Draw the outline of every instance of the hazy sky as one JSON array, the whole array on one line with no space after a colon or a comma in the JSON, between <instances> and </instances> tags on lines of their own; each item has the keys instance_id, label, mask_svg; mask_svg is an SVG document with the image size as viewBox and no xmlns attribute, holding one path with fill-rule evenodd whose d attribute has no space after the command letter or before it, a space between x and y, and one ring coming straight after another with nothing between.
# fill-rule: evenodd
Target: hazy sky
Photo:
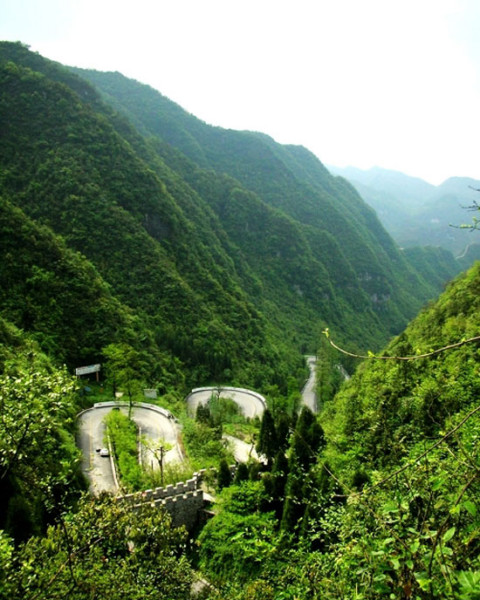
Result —
<instances>
[{"instance_id":1,"label":"hazy sky","mask_svg":"<svg viewBox=\"0 0 480 600\"><path fill-rule=\"evenodd\" d=\"M365 168L376 165L405 172L438 184L452 175L480 178L480 2L476 0L141 0L0 0L0 40L22 41L40 54L68 65L105 70L115 70L155 88L206 122L228 128L263 131L282 143L303 144L327 164Z\"/></svg>"}]
</instances>

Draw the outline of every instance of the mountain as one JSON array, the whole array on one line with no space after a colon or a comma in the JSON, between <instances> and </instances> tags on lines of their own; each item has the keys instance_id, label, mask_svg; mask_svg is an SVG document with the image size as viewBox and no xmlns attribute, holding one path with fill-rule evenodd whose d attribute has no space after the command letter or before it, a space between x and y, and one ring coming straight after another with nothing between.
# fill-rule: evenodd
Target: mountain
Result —
<instances>
[{"instance_id":1,"label":"mountain","mask_svg":"<svg viewBox=\"0 0 480 600\"><path fill-rule=\"evenodd\" d=\"M242 250L249 255L252 251L252 238L241 233L252 228L252 221L246 211L232 213L225 201L225 191L214 192L212 184L206 184L206 169L214 170L217 177L226 174L250 192L248 203L259 202L285 214L299 227L309 246L308 251L318 263L317 271L325 282L313 295L309 289L313 282L296 267L297 279L290 284L307 300L314 297L332 301L339 308L347 299L347 305L341 308L343 321L352 308L367 315L370 310L393 332L412 306L418 293L428 295L425 285L394 245L373 213L351 187L334 178L313 154L301 147L279 145L266 135L254 132L225 130L207 125L153 89L115 73L74 70L93 83L111 106L132 120L145 135L153 136L163 148L163 158L191 185L205 197ZM189 158L191 164L181 163L172 156L171 146ZM353 318L348 327L354 336L360 334ZM275 236L268 242L272 251L279 238ZM285 253L284 244L275 251L281 258ZM331 314L330 323L338 324L338 316ZM388 301L395 297L397 307ZM264 232L260 230L257 235L262 239ZM245 206L246 197L240 200Z\"/></svg>"},{"instance_id":2,"label":"mountain","mask_svg":"<svg viewBox=\"0 0 480 600\"><path fill-rule=\"evenodd\" d=\"M181 195L174 186L183 187L165 166L163 180L139 154L147 148L141 137L126 123L122 124L139 146L138 152L116 131L109 116L96 111L102 105L96 93L86 82L18 45L5 44L2 48L2 101L1 124L3 137L0 158L2 169L1 202L9 202L23 211L28 218L48 229L74 252L79 253L95 266L99 276L119 303L128 307L144 341L135 345L140 352L149 349L146 340L153 338L156 351L168 353L167 367L161 360L149 375L163 388L177 370L176 363L180 356L182 368L189 373L190 382L226 377L252 379L251 367L255 364L259 379L269 380L274 367L282 369L282 360L295 364L295 357L285 358L290 353L279 343L274 346L266 331L268 325L243 292L232 260L223 246L228 243L213 214L192 195L182 194L182 203L187 203L196 223L189 219L166 186L167 176L174 194ZM132 337L119 319L117 337L99 338L91 353L83 352L83 359L98 362L102 357L102 342L127 341ZM88 328L93 320L87 312L98 309L87 295L82 300L86 314L83 327ZM74 323L68 315L63 325L70 328L69 337L76 337ZM36 329L39 322L24 323L17 314L16 325ZM57 337L56 346L62 345L62 337L53 326L49 335ZM68 355L64 358L70 367L76 366L76 356ZM45 71L41 73L21 64L21 60ZM66 286L71 276L65 272Z\"/></svg>"},{"instance_id":3,"label":"mountain","mask_svg":"<svg viewBox=\"0 0 480 600\"><path fill-rule=\"evenodd\" d=\"M408 211L413 212L418 211L428 198L434 194L435 190L435 186L419 178L410 176L400 172L379 167L374 167L368 170L364 170L350 166L342 168L328 165L328 167L331 172L342 176L351 181L359 184L369 189L380 191L388 196L392 204L395 203L399 204Z\"/></svg>"},{"instance_id":4,"label":"mountain","mask_svg":"<svg viewBox=\"0 0 480 600\"><path fill-rule=\"evenodd\" d=\"M430 301L457 263L446 249L431 246L399 250L376 216L345 179L333 177L307 149L280 145L260 133L227 131L208 126L149 88L116 74L78 73L45 59L20 44L1 43L0 58L0 496L0 588L8 598L96 597L189 599L194 568L212 584L201 592L204 598L244 600L370 598L441 598L468 600L478 598L480 578L479 376L480 262L451 282L436 301ZM74 443L76 415L92 401L70 374L77 363L106 362L108 383L115 389L115 371L109 371L109 356L126 359L129 381L159 389L163 400L181 407L184 390L195 384L234 382L266 391L270 420L257 439L268 454L268 464L238 468L233 485L219 490L215 514L192 544L180 529L173 529L166 512L155 510L148 501L134 512L114 499L84 497L79 452ZM359 346L367 356L334 396L337 383L319 362L322 389L332 388L317 417L304 407L297 416L286 396L305 376L302 352L318 349L337 366L344 357L336 342L348 341L348 361ZM201 446L209 450L211 440L202 434ZM403 324L423 305L406 329ZM329 340L318 332L328 325Z\"/></svg>"},{"instance_id":5,"label":"mountain","mask_svg":"<svg viewBox=\"0 0 480 600\"><path fill-rule=\"evenodd\" d=\"M28 266L22 271L6 273L2 284L8 290L9 278L40 280L47 291L49 278L58 279L58 290L67 289L73 272L57 270L57 264L45 264L38 274L37 256L30 248L38 238L35 227L48 232L49 242L98 282L98 295L80 294L64 308L56 297L40 301L59 304L49 324L47 307L29 308L29 294L18 289L16 311L6 301L5 314L16 326L31 330L54 355L72 368L80 361L102 362L106 345L127 343L136 349L142 379L166 391L175 379L189 385L211 382L235 382L260 388L275 384L284 389L289 375L303 377L302 353L315 351L321 331L327 325L343 339L378 347L404 324L439 288L438 276L430 281L399 251L372 211L346 181L332 177L319 160L304 148L280 145L261 133L229 131L206 125L154 90L120 75L72 70L39 56L20 44L0 44L1 109L0 195L7 211L14 211L31 231L22 241ZM74 340L80 325L71 315L78 301L84 327L96 331L102 320L95 304L101 296L119 313L116 335L106 326L98 335L91 333L88 344L61 349L64 337ZM5 218L5 240L10 235Z\"/></svg>"},{"instance_id":6,"label":"mountain","mask_svg":"<svg viewBox=\"0 0 480 600\"><path fill-rule=\"evenodd\" d=\"M341 168L329 166L330 171L349 180L368 204L374 208L386 229L400 246L421 246L425 245L440 246L450 251L456 256L464 256L472 241L459 226L470 221L470 213L466 209L472 206L477 199L480 182L470 178L452 177L437 187L418 178L411 177L402 173L377 167L367 170L363 170L352 167ZM469 262L460 261L460 267L465 268L480 257L480 248L471 247Z\"/></svg>"}]
</instances>

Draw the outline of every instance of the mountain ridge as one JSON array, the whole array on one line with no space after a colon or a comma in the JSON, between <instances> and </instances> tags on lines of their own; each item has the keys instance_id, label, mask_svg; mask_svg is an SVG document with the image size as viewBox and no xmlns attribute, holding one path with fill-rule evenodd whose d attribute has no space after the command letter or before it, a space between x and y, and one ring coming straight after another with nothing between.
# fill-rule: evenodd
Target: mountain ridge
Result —
<instances>
[{"instance_id":1,"label":"mountain ridge","mask_svg":"<svg viewBox=\"0 0 480 600\"><path fill-rule=\"evenodd\" d=\"M0 50L3 143L0 154L2 173L0 195L47 228L90 261L121 304L125 305L150 332L158 351L167 353L187 370L189 382L237 381L262 387L273 381L284 386L289 373L301 373L302 351L314 352L321 330L327 325L355 343L368 339L374 347L396 332L438 288L438 281L430 282L399 252L373 212L347 183L331 177L320 161L304 148L280 145L264 134L228 131L206 125L152 89L117 74L89 73L96 83L85 81L85 76L32 53L20 44L1 43ZM105 104L105 93L113 97L117 84L121 89L116 106ZM124 97L129 98L128 112L119 112ZM100 92L99 81L107 81L107 92ZM139 121L143 134L132 124Z\"/></svg>"},{"instance_id":2,"label":"mountain ridge","mask_svg":"<svg viewBox=\"0 0 480 600\"><path fill-rule=\"evenodd\" d=\"M144 129L178 149L194 160L195 154L191 148L192 136L196 143L201 143L204 150L199 166L207 159L210 167L218 173L227 173L270 205L283 211L303 225L307 225L313 248L323 246L325 242L315 242L315 236L321 235L324 240L325 229L334 236L348 255L347 260L356 265L353 270L354 278L371 298L377 298L375 309L379 308L378 299L389 297L391 291L382 289L381 279L388 280L389 276L379 264L375 269L379 275L365 274L364 263L376 264L378 258L372 254L366 259L372 239L368 242L365 237L372 226L375 232L375 245L380 238L386 246L377 252L385 263L392 259L407 272L409 268L393 246L374 216L356 193L330 176L328 171L314 155L305 148L279 145L270 136L253 132L224 130L208 125L192 116L150 87L128 79L120 74L73 69L86 77L101 90L107 100L115 96L112 106L128 115L134 114L135 122L141 121ZM340 197L343 210L351 210L358 221L368 222L368 226L359 234L359 227L338 219ZM185 118L172 129L171 114L180 114ZM412 287L412 282L405 281L403 291ZM422 286L422 282L417 281L417 286ZM390 258L385 257L385 250Z\"/></svg>"}]
</instances>

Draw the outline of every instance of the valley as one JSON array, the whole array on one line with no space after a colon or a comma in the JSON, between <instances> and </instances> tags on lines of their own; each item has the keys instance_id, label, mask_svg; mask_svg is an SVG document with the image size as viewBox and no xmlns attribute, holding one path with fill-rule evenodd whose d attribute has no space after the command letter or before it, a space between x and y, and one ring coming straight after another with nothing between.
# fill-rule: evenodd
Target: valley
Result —
<instances>
[{"instance_id":1,"label":"valley","mask_svg":"<svg viewBox=\"0 0 480 600\"><path fill-rule=\"evenodd\" d=\"M190 600L194 578L209 579L201 600L414 600L476 600L480 587L480 406L480 262L476 261L478 231L455 230L452 240L429 234L448 218L452 198L462 203L464 181L447 181L437 190L400 174L378 173L356 189L344 176L333 175L306 147L278 143L264 133L228 130L206 124L155 89L117 73L74 68L44 58L20 43L0 42L0 594L11 600L121 599ZM101 365L98 382L74 377L78 365ZM204 484L217 499L198 524ZM123 501L115 500L120 475ZM326 330L342 352L325 338Z\"/></svg>"}]
</instances>

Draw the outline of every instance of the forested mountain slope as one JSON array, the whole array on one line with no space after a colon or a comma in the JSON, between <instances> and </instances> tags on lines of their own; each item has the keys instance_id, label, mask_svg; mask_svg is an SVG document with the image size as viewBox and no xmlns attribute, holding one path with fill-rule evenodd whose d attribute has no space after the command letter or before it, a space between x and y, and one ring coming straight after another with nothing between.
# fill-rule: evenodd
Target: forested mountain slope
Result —
<instances>
[{"instance_id":1,"label":"forested mountain slope","mask_svg":"<svg viewBox=\"0 0 480 600\"><path fill-rule=\"evenodd\" d=\"M20 44L0 44L1 89L0 192L6 207L17 207L33 223L50 229L53 237L61 235L63 247L82 253L122 314L131 314L138 335L132 337L131 327L120 327L110 342L127 342L142 351L163 357L157 370L145 367L144 378L165 388L172 372L183 371L189 384L230 381L261 387L273 382L283 387L288 376L299 372L302 351L315 351L320 332L326 325L353 344L366 340L375 348L397 331L439 287L426 268L421 275L396 248L374 214L347 183L331 177L319 161L304 148L281 146L265 135L209 127L151 89L116 74L81 73L82 77L32 52ZM100 360L108 336L105 328L90 347L60 354L70 367L79 360ZM50 335L58 352L63 334L75 338L76 320L66 318L63 330L54 327L43 339ZM8 315L20 327L32 327L21 308ZM84 77L104 86L102 96ZM103 103L113 98L122 115Z\"/></svg>"},{"instance_id":2,"label":"forested mountain slope","mask_svg":"<svg viewBox=\"0 0 480 600\"><path fill-rule=\"evenodd\" d=\"M333 471L344 484L352 502L348 520L352 533L344 529L338 565L362 570L362 587L366 587L369 576L376 582L368 598L381 597L382 593L393 592L395 597L476 598L480 588L480 502L480 449L478 441L480 382L480 262L452 283L436 302L420 313L399 337L382 352L382 356L405 357L426 354L425 358L406 360L391 359L366 361L326 410L322 420L329 439L329 445L324 455Z\"/></svg>"},{"instance_id":3,"label":"forested mountain slope","mask_svg":"<svg viewBox=\"0 0 480 600\"><path fill-rule=\"evenodd\" d=\"M87 363L98 357L103 346L118 341L120 336L139 348L140 333L132 313L116 299L91 263L83 256L69 249L62 240L47 227L37 224L26 216L21 209L3 199L0 203L0 254L2 258L0 266L0 303L4 317L30 333L51 356L60 363L67 362L70 366ZM152 352L152 347L144 340L145 346Z\"/></svg>"},{"instance_id":4,"label":"forested mountain slope","mask_svg":"<svg viewBox=\"0 0 480 600\"><path fill-rule=\"evenodd\" d=\"M480 263L456 280L380 353L378 349L443 284L437 270L450 270L449 256L432 249L401 253L347 181L330 177L319 161L303 148L280 146L264 135L210 128L155 92L117 74L84 74L110 84L101 94L83 78L17 44L0 43L0 503L0 594L10 598L150 598L189 599L193 562L215 586L203 592L216 600L430 599L476 600L480 583L479 344L480 316ZM138 512L108 498L80 498L84 483L79 472L79 452L74 443L76 414L92 402L70 373L81 362L100 362L112 355L133 357L129 377L144 387L155 387L164 399L195 384L236 383L271 392L256 445L268 463L239 467L232 486L218 490L217 512L191 546L181 530L172 530L168 517L148 504ZM370 354L336 396L325 400L318 418L306 408L295 412L296 394L287 399L288 387L296 389L304 374L302 351L318 349L321 329L328 325L331 338ZM200 445L209 451L211 439L202 436ZM324 339L323 356L335 352ZM109 97L121 114L103 101Z\"/></svg>"},{"instance_id":5,"label":"forested mountain slope","mask_svg":"<svg viewBox=\"0 0 480 600\"><path fill-rule=\"evenodd\" d=\"M3 197L24 210L30 216L63 237L68 246L82 253L93 263L116 297L130 308L148 336L152 334L158 347L181 359L195 381L229 376L224 370L232 367L231 377L252 378L251 366L257 364L259 379L272 377L273 367L281 366L281 342L274 348L266 330L266 320L251 304L242 288L232 260L222 246L226 237L210 210L195 209L196 198L182 197L182 203L191 202L194 222L173 197L183 191L181 182L162 165L169 176L162 179L115 129L107 117L95 111L96 94L88 84L46 61L42 62L46 71L56 75L52 78L5 60L2 65L2 105L1 122L3 137L0 153ZM14 45L14 50L29 60L32 56L23 48ZM144 142L123 122L131 138L136 136L139 146ZM60 82L66 75L74 82L70 87ZM292 364L284 349L282 358Z\"/></svg>"},{"instance_id":6,"label":"forested mountain slope","mask_svg":"<svg viewBox=\"0 0 480 600\"><path fill-rule=\"evenodd\" d=\"M200 536L201 565L220 590L220 597L241 600L273 600L280 597L302 600L356 598L405 600L409 598L471 600L478 598L480 583L480 453L478 430L480 423L480 262L452 283L441 296L414 319L407 328L380 353L365 360L332 401L324 404L317 423L302 411L285 455L281 450L259 482L238 483L223 494L219 511Z\"/></svg>"},{"instance_id":7,"label":"forested mountain slope","mask_svg":"<svg viewBox=\"0 0 480 600\"><path fill-rule=\"evenodd\" d=\"M376 167L366 170L349 167L344 168L330 167L333 173L341 175L350 181L370 206L374 208L386 229L401 246L419 246L430 245L439 246L450 251L456 256L462 256L458 265L458 270L468 268L480 255L480 244L457 227L461 224L470 222L470 214L467 209L475 202L478 194L475 190L480 186L479 182L467 177L452 177L436 187L420 179L398 172ZM470 254L466 257L466 248L471 244Z\"/></svg>"},{"instance_id":8,"label":"forested mountain slope","mask_svg":"<svg viewBox=\"0 0 480 600\"><path fill-rule=\"evenodd\" d=\"M267 136L259 133L233 131L209 126L189 114L154 90L115 73L104 73L76 70L98 87L106 100L129 117L147 134L156 136L180 150L200 167L212 168L218 173L227 173L268 205L280 209L300 225L307 238L312 255L326 270L333 284L341 305L346 300L357 311L367 314L372 308L383 327L394 333L406 315L411 316L418 307L418 295L428 296L430 283L421 278L398 251L372 211L368 208L351 186L331 176L316 157L304 148L279 145ZM179 171L196 189L200 189L207 202L212 203L210 191L200 187L194 175L188 174L177 164ZM224 225L228 226L229 215L221 212L224 203L214 208Z\"/></svg>"}]
</instances>

